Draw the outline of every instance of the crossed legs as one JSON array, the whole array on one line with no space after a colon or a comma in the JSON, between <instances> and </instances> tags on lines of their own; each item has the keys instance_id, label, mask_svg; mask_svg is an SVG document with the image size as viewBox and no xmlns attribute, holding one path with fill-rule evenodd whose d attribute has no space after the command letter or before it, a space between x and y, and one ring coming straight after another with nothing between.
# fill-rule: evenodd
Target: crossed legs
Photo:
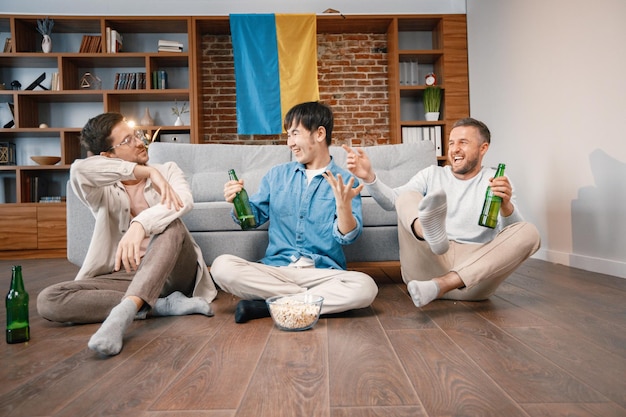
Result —
<instances>
[{"instance_id":1,"label":"crossed legs","mask_svg":"<svg viewBox=\"0 0 626 417\"><path fill-rule=\"evenodd\" d=\"M524 222L515 223L502 230L491 242L484 244L464 244L446 240L446 244L442 243L442 236L445 232L445 194L439 192L423 197L419 193L407 192L398 197L396 204L398 215L398 230L400 249L400 260L403 278L415 305L421 307L438 298L461 300L483 300L492 295L500 284L525 260L539 248L540 240L538 231L532 224Z\"/></svg>"}]
</instances>

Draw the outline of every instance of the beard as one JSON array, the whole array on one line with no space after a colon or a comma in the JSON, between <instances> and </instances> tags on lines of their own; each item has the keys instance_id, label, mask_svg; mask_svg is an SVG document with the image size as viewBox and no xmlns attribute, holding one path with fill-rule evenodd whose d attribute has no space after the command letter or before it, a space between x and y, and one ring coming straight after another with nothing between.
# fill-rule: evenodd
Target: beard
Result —
<instances>
[{"instance_id":1,"label":"beard","mask_svg":"<svg viewBox=\"0 0 626 417\"><path fill-rule=\"evenodd\" d=\"M462 165L458 165L452 164L451 168L453 173L459 175L464 175L469 173L476 169L476 166L477 168L479 162L478 158L475 158L471 159L464 159L464 163Z\"/></svg>"}]
</instances>

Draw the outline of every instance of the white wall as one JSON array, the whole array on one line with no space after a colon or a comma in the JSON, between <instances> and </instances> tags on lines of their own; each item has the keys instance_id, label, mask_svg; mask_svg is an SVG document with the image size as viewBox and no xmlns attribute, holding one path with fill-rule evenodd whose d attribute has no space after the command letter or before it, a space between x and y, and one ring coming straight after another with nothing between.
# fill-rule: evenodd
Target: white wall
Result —
<instances>
[{"instance_id":1,"label":"white wall","mask_svg":"<svg viewBox=\"0 0 626 417\"><path fill-rule=\"evenodd\" d=\"M485 162L488 166L506 161L507 171L515 183L521 208L527 219L537 225L542 235L542 247L535 257L593 271L626 277L626 157L624 118L626 111L626 26L622 23L626 14L626 3L622 0L449 0L362 0L299 0L136 0L129 2L110 0L105 2L66 0L0 0L0 12L18 14L143 15L223 15L230 13L320 13L331 7L345 13L467 13L469 53L471 114L489 124L492 131L493 143Z\"/></svg>"},{"instance_id":2,"label":"white wall","mask_svg":"<svg viewBox=\"0 0 626 417\"><path fill-rule=\"evenodd\" d=\"M118 0L99 1L89 0L0 0L0 13L27 14L102 15L226 15L230 13L321 13L330 7L343 13L362 14L376 13L380 14L391 13L465 13L465 0L387 0L383 1L371 0L263 0L134 0L130 1Z\"/></svg>"},{"instance_id":3,"label":"white wall","mask_svg":"<svg viewBox=\"0 0 626 417\"><path fill-rule=\"evenodd\" d=\"M623 44L626 39L626 3L622 0L506 0L467 0L471 115L488 123L492 132L493 142L485 164L507 163L507 172L515 183L521 208L527 218L538 226L542 236L542 247L535 257L588 270L626 277L626 49Z\"/></svg>"}]
</instances>

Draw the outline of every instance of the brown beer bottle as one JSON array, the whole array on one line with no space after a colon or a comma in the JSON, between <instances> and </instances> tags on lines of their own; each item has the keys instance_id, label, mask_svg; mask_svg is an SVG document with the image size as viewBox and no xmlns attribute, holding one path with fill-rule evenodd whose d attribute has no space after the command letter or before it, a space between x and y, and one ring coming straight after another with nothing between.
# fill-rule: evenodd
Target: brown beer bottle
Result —
<instances>
[{"instance_id":1,"label":"brown beer bottle","mask_svg":"<svg viewBox=\"0 0 626 417\"><path fill-rule=\"evenodd\" d=\"M486 192L485 200L478 223L481 226L487 227L492 229L496 227L502 200L501 197L494 195L491 189L491 186L488 186ZM495 174L494 178L499 177L504 175L505 165L506 164L500 163Z\"/></svg>"}]
</instances>

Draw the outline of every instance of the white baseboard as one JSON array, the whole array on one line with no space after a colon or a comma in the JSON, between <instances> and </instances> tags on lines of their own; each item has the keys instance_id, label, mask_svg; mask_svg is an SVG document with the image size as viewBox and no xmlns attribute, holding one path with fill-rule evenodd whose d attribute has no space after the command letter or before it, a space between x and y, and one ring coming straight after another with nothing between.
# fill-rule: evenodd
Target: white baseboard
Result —
<instances>
[{"instance_id":1,"label":"white baseboard","mask_svg":"<svg viewBox=\"0 0 626 417\"><path fill-rule=\"evenodd\" d=\"M585 270L614 276L622 278L626 278L626 262L617 261L599 258L576 254L542 250L541 249L532 256L534 258Z\"/></svg>"}]
</instances>

